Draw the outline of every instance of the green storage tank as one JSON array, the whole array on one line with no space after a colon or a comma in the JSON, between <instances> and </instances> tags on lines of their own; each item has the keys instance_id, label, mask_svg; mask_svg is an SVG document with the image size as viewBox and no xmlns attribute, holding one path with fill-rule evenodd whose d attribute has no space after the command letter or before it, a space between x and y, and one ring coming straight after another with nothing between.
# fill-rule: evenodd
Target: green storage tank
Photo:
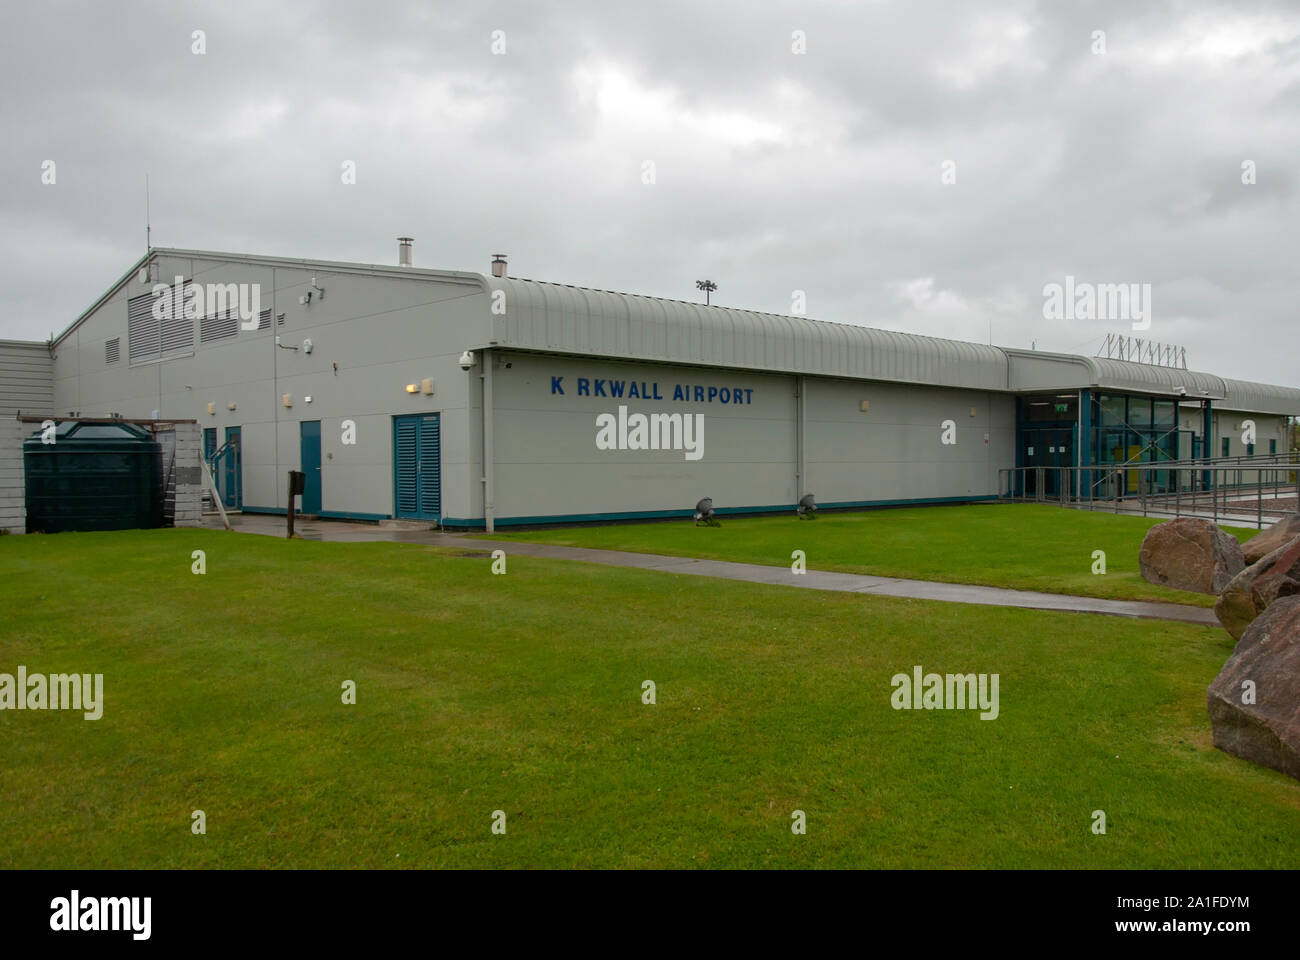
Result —
<instances>
[{"instance_id":1,"label":"green storage tank","mask_svg":"<svg viewBox=\"0 0 1300 960\"><path fill-rule=\"evenodd\" d=\"M74 420L61 422L55 430L53 443L44 443L41 429L23 442L28 532L94 531L161 527L164 518L161 473L161 447L148 430L127 422L91 422Z\"/></svg>"}]
</instances>

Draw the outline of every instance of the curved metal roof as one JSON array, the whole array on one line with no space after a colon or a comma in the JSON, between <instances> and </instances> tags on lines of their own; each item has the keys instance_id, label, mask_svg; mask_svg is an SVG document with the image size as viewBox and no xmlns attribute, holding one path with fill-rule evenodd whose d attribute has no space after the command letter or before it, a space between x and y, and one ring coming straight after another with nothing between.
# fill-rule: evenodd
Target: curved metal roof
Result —
<instances>
[{"instance_id":1,"label":"curved metal roof","mask_svg":"<svg viewBox=\"0 0 1300 960\"><path fill-rule=\"evenodd\" d=\"M1226 379L1207 373L1114 359L1003 348L860 326L515 278L483 277L490 292L504 291L507 310L492 317L492 343L503 347L568 354L956 387L998 391L1013 391L1088 388L1212 400L1217 408L1300 416L1300 389Z\"/></svg>"},{"instance_id":2,"label":"curved metal roof","mask_svg":"<svg viewBox=\"0 0 1300 960\"><path fill-rule=\"evenodd\" d=\"M486 277L490 289L505 291L507 309L503 315L493 315L493 341L500 346L560 353L912 383L920 383L988 390L1007 390L1007 357L998 347L836 323L513 278Z\"/></svg>"},{"instance_id":3,"label":"curved metal roof","mask_svg":"<svg viewBox=\"0 0 1300 960\"><path fill-rule=\"evenodd\" d=\"M1008 348L1004 350L1010 361L1010 385L1016 391L1091 388L1106 391L1185 397L1189 400L1209 399L1217 409L1281 415L1300 415L1300 389L1224 378L1208 373L1107 358L1043 353Z\"/></svg>"},{"instance_id":4,"label":"curved metal roof","mask_svg":"<svg viewBox=\"0 0 1300 960\"><path fill-rule=\"evenodd\" d=\"M1181 387L1191 399L1208 398L1217 401L1226 396L1225 380L1215 375L1177 368L1099 357L1084 358L1092 369L1094 378L1091 386L1122 392L1155 393L1175 396Z\"/></svg>"},{"instance_id":5,"label":"curved metal roof","mask_svg":"<svg viewBox=\"0 0 1300 960\"><path fill-rule=\"evenodd\" d=\"M1300 389L1289 387L1270 385L1231 379L1225 379L1226 399L1215 404L1216 408L1245 412L1287 415L1300 415Z\"/></svg>"}]
</instances>

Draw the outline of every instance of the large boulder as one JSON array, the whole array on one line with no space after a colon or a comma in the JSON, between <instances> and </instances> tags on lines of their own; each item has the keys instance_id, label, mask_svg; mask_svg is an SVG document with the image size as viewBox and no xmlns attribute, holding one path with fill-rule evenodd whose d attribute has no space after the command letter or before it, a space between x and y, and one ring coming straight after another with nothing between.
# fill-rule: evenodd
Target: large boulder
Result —
<instances>
[{"instance_id":1,"label":"large boulder","mask_svg":"<svg viewBox=\"0 0 1300 960\"><path fill-rule=\"evenodd\" d=\"M1238 573L1223 590L1215 607L1215 612L1220 622L1235 639L1240 639L1250 623L1272 603L1279 598L1300 593L1300 534L1290 541Z\"/></svg>"},{"instance_id":2,"label":"large boulder","mask_svg":"<svg viewBox=\"0 0 1300 960\"><path fill-rule=\"evenodd\" d=\"M1253 564L1300 535L1300 512L1288 515L1261 532L1241 546L1246 564Z\"/></svg>"},{"instance_id":3,"label":"large boulder","mask_svg":"<svg viewBox=\"0 0 1300 960\"><path fill-rule=\"evenodd\" d=\"M1209 687L1207 701L1215 747L1225 751L1300 779L1300 596L1290 596L1272 603L1247 629L1221 671Z\"/></svg>"},{"instance_id":4,"label":"large boulder","mask_svg":"<svg viewBox=\"0 0 1300 960\"><path fill-rule=\"evenodd\" d=\"M1210 594L1221 592L1233 577L1244 569L1245 563L1238 541L1208 520L1193 518L1181 518L1158 524L1149 530L1141 546L1139 557L1141 574L1149 582L1178 589Z\"/></svg>"}]
</instances>

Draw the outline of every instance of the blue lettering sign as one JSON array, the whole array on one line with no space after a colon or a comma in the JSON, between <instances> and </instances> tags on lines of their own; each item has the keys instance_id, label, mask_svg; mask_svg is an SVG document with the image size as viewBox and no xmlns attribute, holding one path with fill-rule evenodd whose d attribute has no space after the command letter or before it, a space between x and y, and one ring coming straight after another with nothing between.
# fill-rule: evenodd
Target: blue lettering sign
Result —
<instances>
[{"instance_id":1,"label":"blue lettering sign","mask_svg":"<svg viewBox=\"0 0 1300 960\"><path fill-rule=\"evenodd\" d=\"M576 377L576 396L589 397L603 397L651 400L665 400L658 381L612 379ZM754 390L737 385L723 386L674 383L671 400L676 402L690 403L752 404ZM551 375L551 395L567 396L564 384L565 376Z\"/></svg>"}]
</instances>

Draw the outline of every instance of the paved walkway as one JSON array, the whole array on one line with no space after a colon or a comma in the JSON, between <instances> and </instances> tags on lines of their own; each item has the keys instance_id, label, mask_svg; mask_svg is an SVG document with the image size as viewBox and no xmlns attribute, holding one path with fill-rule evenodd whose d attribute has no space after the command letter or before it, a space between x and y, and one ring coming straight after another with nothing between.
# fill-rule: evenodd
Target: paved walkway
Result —
<instances>
[{"instance_id":1,"label":"paved walkway","mask_svg":"<svg viewBox=\"0 0 1300 960\"><path fill-rule=\"evenodd\" d=\"M961 603L1112 615L1138 618L1170 620L1218 626L1213 609L1180 604L1105 599L991 587L812 570L798 576L786 567L512 541L494 541L432 531L420 526L382 526L334 521L299 520L295 529L304 539L345 542L406 542L480 550L486 553L499 548L509 555L571 560L615 566L826 591L849 592ZM285 518L265 515L238 515L231 518L236 531L284 537ZM221 526L214 518L208 518L208 526Z\"/></svg>"}]
</instances>

